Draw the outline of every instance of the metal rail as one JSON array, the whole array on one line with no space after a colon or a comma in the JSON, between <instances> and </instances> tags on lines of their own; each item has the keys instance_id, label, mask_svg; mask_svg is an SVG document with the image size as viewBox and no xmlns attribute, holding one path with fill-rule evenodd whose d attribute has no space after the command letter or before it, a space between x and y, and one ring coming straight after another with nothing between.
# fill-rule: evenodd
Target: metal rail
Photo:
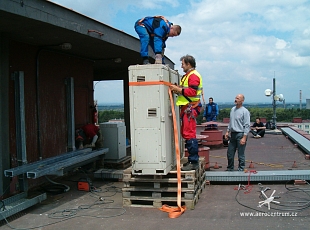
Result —
<instances>
[{"instance_id":1,"label":"metal rail","mask_svg":"<svg viewBox=\"0 0 310 230\"><path fill-rule=\"evenodd\" d=\"M276 170L274 171L257 171L257 173L252 173L249 175L250 172L247 173L235 171L236 172L205 172L205 176L206 180L211 181L233 182L242 181L248 181L250 176L250 182L257 181L278 181L301 180L310 180L310 170Z\"/></svg>"},{"instance_id":2,"label":"metal rail","mask_svg":"<svg viewBox=\"0 0 310 230\"><path fill-rule=\"evenodd\" d=\"M310 140L306 138L300 134L290 128L281 128L282 132L292 140L304 151L308 154L310 154Z\"/></svg>"},{"instance_id":3,"label":"metal rail","mask_svg":"<svg viewBox=\"0 0 310 230\"><path fill-rule=\"evenodd\" d=\"M3 219L15 214L32 206L46 199L47 197L46 193L36 196L30 199L27 198L27 194L28 193L25 192L21 193L3 200L4 209L0 211L0 220L4 220Z\"/></svg>"},{"instance_id":4,"label":"metal rail","mask_svg":"<svg viewBox=\"0 0 310 230\"><path fill-rule=\"evenodd\" d=\"M93 151L89 148L84 149L65 153L55 157L45 159L41 161L35 162L30 164L26 164L15 168L4 171L5 175L11 177L26 173L28 178L34 179L46 175L63 175L63 170L67 167L92 159L104 154L110 150L107 148ZM2 199L2 203L5 209L0 210L0 220L4 219L30 207L46 199L47 197L46 193L37 196L29 199L27 198L27 194L28 193L24 192L3 200Z\"/></svg>"},{"instance_id":5,"label":"metal rail","mask_svg":"<svg viewBox=\"0 0 310 230\"><path fill-rule=\"evenodd\" d=\"M66 159L85 153L91 152L92 150L91 148L88 148L80 150L64 153L58 156L53 157L44 159L44 160L39 161L28 164L23 164L25 165L20 166L10 169L4 170L4 173L6 177L12 177L20 175L27 172L28 171L33 170L40 167L41 168L59 161Z\"/></svg>"},{"instance_id":6,"label":"metal rail","mask_svg":"<svg viewBox=\"0 0 310 230\"><path fill-rule=\"evenodd\" d=\"M105 149L101 149L81 154L78 155L70 158L55 162L55 163L42 167L35 169L27 171L27 178L35 179L45 175L57 175L61 176L63 175L63 171L65 168L84 161L94 158L103 154L107 153L109 149L107 148L103 148Z\"/></svg>"}]
</instances>

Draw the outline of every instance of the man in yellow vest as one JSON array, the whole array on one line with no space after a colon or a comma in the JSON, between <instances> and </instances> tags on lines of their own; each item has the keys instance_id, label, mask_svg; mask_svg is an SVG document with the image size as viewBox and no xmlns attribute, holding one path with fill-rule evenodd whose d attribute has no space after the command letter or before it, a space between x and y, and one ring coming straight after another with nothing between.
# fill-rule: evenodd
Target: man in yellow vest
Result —
<instances>
[{"instance_id":1,"label":"man in yellow vest","mask_svg":"<svg viewBox=\"0 0 310 230\"><path fill-rule=\"evenodd\" d=\"M201 106L200 99L203 85L202 84L202 78L200 74L195 70L196 66L195 58L190 55L184 55L180 60L182 63L181 67L185 73L185 74L182 78L179 86L175 85L171 85L170 88L174 93L178 94L178 98L176 104L181 107L180 115L182 123L181 128L181 134L185 141L185 146L189 154L188 161L182 168L183 171L196 170L199 166L198 143L196 136L196 118L200 113Z\"/></svg>"}]
</instances>

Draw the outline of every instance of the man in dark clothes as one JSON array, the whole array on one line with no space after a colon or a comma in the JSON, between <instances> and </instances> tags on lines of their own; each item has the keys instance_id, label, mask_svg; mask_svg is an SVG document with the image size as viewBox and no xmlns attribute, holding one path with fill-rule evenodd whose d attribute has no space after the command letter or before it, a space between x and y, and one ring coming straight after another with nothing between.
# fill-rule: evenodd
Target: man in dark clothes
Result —
<instances>
[{"instance_id":1,"label":"man in dark clothes","mask_svg":"<svg viewBox=\"0 0 310 230\"><path fill-rule=\"evenodd\" d=\"M264 137L265 134L265 130L266 128L262 122L261 122L260 118L256 118L256 120L254 124L252 126L250 132L253 134L254 138L259 138Z\"/></svg>"}]
</instances>

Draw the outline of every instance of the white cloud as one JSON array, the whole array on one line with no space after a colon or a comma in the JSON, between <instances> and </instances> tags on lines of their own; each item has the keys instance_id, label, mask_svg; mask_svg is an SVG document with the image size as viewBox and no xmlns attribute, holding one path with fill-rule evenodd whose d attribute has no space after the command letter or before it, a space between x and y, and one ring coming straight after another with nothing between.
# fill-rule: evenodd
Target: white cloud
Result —
<instances>
[{"instance_id":1,"label":"white cloud","mask_svg":"<svg viewBox=\"0 0 310 230\"><path fill-rule=\"evenodd\" d=\"M138 8L155 9L162 8L166 5L170 5L172 7L177 7L179 4L177 0L158 0L154 1L146 0L140 0L138 1L134 1L137 2L133 5L140 7ZM128 0L128 4L132 4L133 1L129 0Z\"/></svg>"},{"instance_id":2,"label":"white cloud","mask_svg":"<svg viewBox=\"0 0 310 230\"><path fill-rule=\"evenodd\" d=\"M239 0L186 0L182 1L164 0L151 1L147 0L116 0L112 1L104 0L92 0L91 3L81 0L57 0L60 2L68 4L77 10L88 16L99 20L125 32L137 37L133 29L134 22L140 17L159 14L165 15L172 23L182 25L182 32L179 37L169 38L167 42L167 48L165 54L176 63L176 68L181 73L179 58L186 54L192 54L197 60L197 70L201 73L208 96L213 96L218 101L232 101L236 94L240 92L246 94L247 101L257 101L268 102L269 98L264 97L264 89L272 87L272 79L275 75L277 82L277 91L285 95L288 101L299 101L299 90L310 92L309 80L310 66L310 0L253 0L249 1Z\"/></svg>"},{"instance_id":3,"label":"white cloud","mask_svg":"<svg viewBox=\"0 0 310 230\"><path fill-rule=\"evenodd\" d=\"M210 85L209 82L216 82L217 88L208 88L216 94L220 88L227 88L226 84L230 84L232 90L237 88L244 89L249 95L247 100L269 100L263 97L259 98L253 95L250 87L243 88L247 85L260 87L258 92L263 92L266 87L271 85L274 71L282 73L275 77L283 78L282 82L293 80L289 76L292 68L309 68L310 40L308 23L310 14L309 9L305 4L309 6L309 2L303 1L289 2L277 1L219 1L205 0L197 3L193 3L188 12L175 17L182 22L183 30L181 36L175 39L172 44L168 42L167 55L176 61L179 54L171 51L182 47L183 52L192 54L201 65L196 66L203 76L205 84ZM304 41L300 40L299 35L303 35ZM209 62L198 61L202 59ZM292 90L288 94L293 95ZM224 98L221 94L218 98Z\"/></svg>"},{"instance_id":4,"label":"white cloud","mask_svg":"<svg viewBox=\"0 0 310 230\"><path fill-rule=\"evenodd\" d=\"M287 44L284 40L280 39L276 39L276 41L275 48L280 50L285 48Z\"/></svg>"}]
</instances>

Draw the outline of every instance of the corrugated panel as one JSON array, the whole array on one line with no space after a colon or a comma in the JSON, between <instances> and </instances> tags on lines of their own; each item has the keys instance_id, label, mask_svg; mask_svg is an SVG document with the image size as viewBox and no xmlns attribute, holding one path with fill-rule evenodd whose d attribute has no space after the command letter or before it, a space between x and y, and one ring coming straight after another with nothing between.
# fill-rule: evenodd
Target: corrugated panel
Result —
<instances>
[{"instance_id":1,"label":"corrugated panel","mask_svg":"<svg viewBox=\"0 0 310 230\"><path fill-rule=\"evenodd\" d=\"M41 133L45 133L49 135L42 135L42 154L43 158L46 158L57 155L65 151L67 146L67 121L65 82L66 77L74 77L74 86L79 88L79 85L83 85L87 90L87 86L92 89L92 84L90 80L92 77L92 66L90 62L84 60L61 55L49 52L44 52L40 57L40 82L40 107ZM85 123L90 122L89 118L90 106L93 102L93 96L82 94L84 95L75 95L78 99L82 96L88 99L91 99L91 101L82 100L77 100L75 112L79 117L83 113ZM90 90L85 93L92 93L92 90ZM53 146L53 150L51 152L51 146Z\"/></svg>"},{"instance_id":2,"label":"corrugated panel","mask_svg":"<svg viewBox=\"0 0 310 230\"><path fill-rule=\"evenodd\" d=\"M65 55L55 52L44 51L39 52L39 88L40 104L39 108L40 112L40 136L41 154L43 159L55 156L67 151L67 139L66 94L65 79L69 77L74 78L74 87L86 89L86 94L82 94L75 95L77 100L75 113L80 117L84 117L78 120L90 121L91 117L90 105L93 103L93 92L92 88L93 70L93 63L89 61L71 56ZM10 66L10 74L16 71L24 71L25 99L25 116L27 161L30 163L40 160L40 152L38 146L38 136L36 96L36 60L38 52L38 48L33 46L11 41L10 44L10 58L9 62ZM16 146L15 119L14 96L14 81L9 81L9 115L11 118L9 121L9 131L11 167L17 167ZM40 181L30 181L29 188L37 185ZM15 187L13 183L11 188Z\"/></svg>"}]
</instances>

